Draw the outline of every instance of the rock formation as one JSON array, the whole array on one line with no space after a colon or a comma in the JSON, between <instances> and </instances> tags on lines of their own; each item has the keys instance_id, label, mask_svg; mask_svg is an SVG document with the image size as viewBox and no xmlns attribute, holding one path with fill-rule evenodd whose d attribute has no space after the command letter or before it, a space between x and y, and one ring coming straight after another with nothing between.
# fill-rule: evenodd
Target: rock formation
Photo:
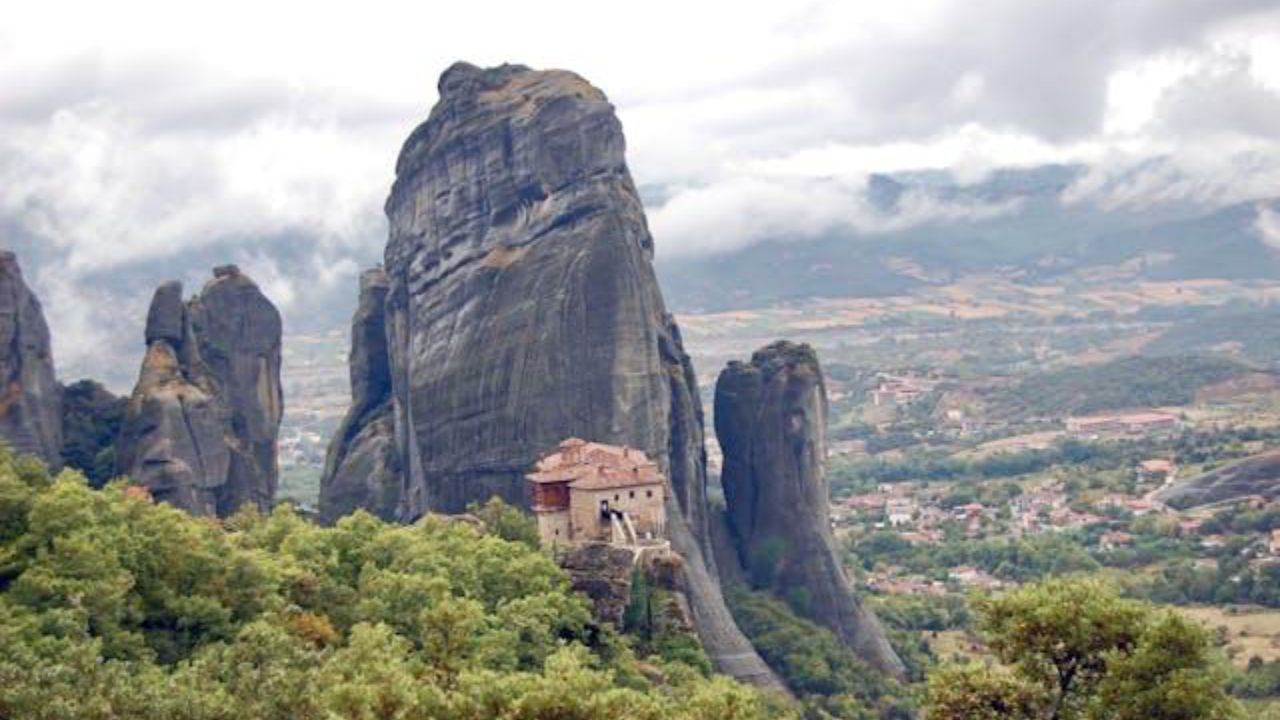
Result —
<instances>
[{"instance_id":1,"label":"rock formation","mask_svg":"<svg viewBox=\"0 0 1280 720\"><path fill-rule=\"evenodd\" d=\"M352 405L335 434L329 449L321 482L320 513L324 522L332 522L358 508L363 508L386 520L395 520L400 514L400 502L403 495L395 439L392 405L391 371L386 338L385 310L388 282L385 273L380 269L365 271L361 278L359 302L353 319L350 358L350 374Z\"/></svg>"},{"instance_id":2,"label":"rock formation","mask_svg":"<svg viewBox=\"0 0 1280 720\"><path fill-rule=\"evenodd\" d=\"M715 392L715 427L724 455L722 482L727 502L727 517L741 569L754 586L771 590L802 614L827 627L862 658L887 673L902 677L905 668L888 643L876 618L853 595L838 556L829 523L825 438L827 403L823 375L815 352L808 346L781 341L755 352L750 363L732 362L720 373Z\"/></svg>"},{"instance_id":3,"label":"rock formation","mask_svg":"<svg viewBox=\"0 0 1280 720\"><path fill-rule=\"evenodd\" d=\"M3 395L0 399L0 436L15 452L36 455L52 466L60 466L62 441L60 392L55 376L49 331L39 301L27 286L16 258L12 252L0 251L0 376L3 380Z\"/></svg>"},{"instance_id":4,"label":"rock formation","mask_svg":"<svg viewBox=\"0 0 1280 720\"><path fill-rule=\"evenodd\" d=\"M150 490L154 497L200 515L228 515L247 503L267 510L272 503L278 475L276 443L283 406L280 380L282 323L279 314L254 283L233 266L223 266L197 297L183 303L181 283L171 282L158 287L149 310L146 329L147 350L138 381L129 403L117 449L117 470Z\"/></svg>"},{"instance_id":5,"label":"rock formation","mask_svg":"<svg viewBox=\"0 0 1280 720\"><path fill-rule=\"evenodd\" d=\"M667 523L676 549L685 557L691 609L703 644L719 668L738 677L780 687L733 621L720 594L709 555L702 422L694 376L673 321L667 316L652 265L653 246L639 197L626 168L621 126L605 95L575 74L507 65L486 70L460 62L441 75L438 104L404 144L386 209L391 228L384 262L389 283L386 317L396 455L402 473L401 516L409 520L430 510L456 512L493 495L523 503L523 477L537 457L570 436L635 447L658 461L673 485ZM357 422L343 433L352 439L369 429Z\"/></svg>"},{"instance_id":6,"label":"rock formation","mask_svg":"<svg viewBox=\"0 0 1280 720\"><path fill-rule=\"evenodd\" d=\"M1183 509L1255 495L1270 499L1280 498L1280 450L1270 450L1235 462L1163 488L1153 496L1158 500L1176 508Z\"/></svg>"},{"instance_id":7,"label":"rock formation","mask_svg":"<svg viewBox=\"0 0 1280 720\"><path fill-rule=\"evenodd\" d=\"M569 576L573 589L585 595L592 601L594 617L622 629L627 623L626 612L638 599L648 606L645 621L650 632L689 632L693 630L693 622L681 580L684 576L681 558L673 554L648 552L604 543L586 543L568 552L559 561ZM634 587L637 579L642 580L643 588ZM653 590L659 590L665 597L656 597ZM663 607L654 607L659 599Z\"/></svg>"}]
</instances>

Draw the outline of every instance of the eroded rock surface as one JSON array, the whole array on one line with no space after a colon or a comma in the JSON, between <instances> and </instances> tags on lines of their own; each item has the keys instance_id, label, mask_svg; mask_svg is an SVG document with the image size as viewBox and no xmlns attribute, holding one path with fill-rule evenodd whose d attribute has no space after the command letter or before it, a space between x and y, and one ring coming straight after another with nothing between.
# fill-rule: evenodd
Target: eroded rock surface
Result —
<instances>
[{"instance_id":1,"label":"eroded rock surface","mask_svg":"<svg viewBox=\"0 0 1280 720\"><path fill-rule=\"evenodd\" d=\"M155 498L201 515L228 515L248 503L265 510L272 504L278 476L277 442L283 402L280 380L282 323L278 312L250 279L232 265L215 269L215 276L199 295L184 303L181 284L173 282L160 286L153 297L146 329L147 349L137 385L130 399L117 448L117 470L147 488Z\"/></svg>"},{"instance_id":2,"label":"eroded rock surface","mask_svg":"<svg viewBox=\"0 0 1280 720\"><path fill-rule=\"evenodd\" d=\"M412 513L430 508L457 513L471 501L497 494L513 502L523 499L523 475L537 456L570 435L641 448L653 457L673 458L673 372L679 375L679 339L671 334L651 262L652 245L641 205L625 164L622 128L604 94L573 73L506 66L485 70L459 63L440 78L440 99L427 121L410 135L397 164L397 178L386 206L392 234L386 251L394 390L401 422ZM671 469L674 483L696 495L703 483L695 462ZM689 456L700 456L701 434L687 438Z\"/></svg>"},{"instance_id":3,"label":"eroded rock surface","mask_svg":"<svg viewBox=\"0 0 1280 720\"><path fill-rule=\"evenodd\" d=\"M38 456L51 466L60 466L62 442L60 389L56 380L49 332L40 302L26 284L16 257L12 252L0 251L0 377L3 381L3 393L0 397L0 437L16 452Z\"/></svg>"},{"instance_id":4,"label":"eroded rock surface","mask_svg":"<svg viewBox=\"0 0 1280 720\"><path fill-rule=\"evenodd\" d=\"M622 127L604 94L573 73L506 65L485 70L460 62L441 75L439 103L406 141L396 166L396 180L386 206L391 232L384 259L387 278L386 322L392 386L392 424L404 488L398 499L402 520L433 511L456 513L493 495L524 503L523 477L537 458L570 436L638 448L659 463L673 485L668 511L674 546L685 559L688 593L700 638L719 668L744 679L780 687L725 609L709 553L703 425L694 375L673 320L667 315L652 265L653 245L638 194L625 164ZM357 439L380 421L377 413L347 429L344 436Z\"/></svg>"},{"instance_id":5,"label":"eroded rock surface","mask_svg":"<svg viewBox=\"0 0 1280 720\"><path fill-rule=\"evenodd\" d=\"M333 522L359 507L387 520L394 520L401 516L402 482L397 452L391 398L391 369L387 349L385 313L386 298L389 287L385 273L380 269L365 271L361 278L359 303L352 322L352 341L349 360L352 404L337 431L329 449L321 482L320 511L323 521Z\"/></svg>"},{"instance_id":6,"label":"eroded rock surface","mask_svg":"<svg viewBox=\"0 0 1280 720\"><path fill-rule=\"evenodd\" d=\"M727 502L727 515L738 561L745 576L757 587L768 588L802 614L827 627L862 658L884 671L901 677L905 669L885 637L878 620L855 598L838 557L829 524L828 487L824 471L827 400L822 372L815 352L808 346L779 341L756 352L749 363L732 362L721 372L715 390L716 433L724 453L722 480Z\"/></svg>"},{"instance_id":7,"label":"eroded rock surface","mask_svg":"<svg viewBox=\"0 0 1280 720\"><path fill-rule=\"evenodd\" d=\"M568 574L573 588L591 599L596 620L624 628L628 611L642 610L632 606L638 600L649 607L643 608L647 617L633 619L643 624L650 633L685 633L694 631L694 624L682 584L684 573L683 560L675 554L617 546L605 543L586 543L564 554L558 561ZM639 579L645 586L638 592L634 586Z\"/></svg>"}]
</instances>

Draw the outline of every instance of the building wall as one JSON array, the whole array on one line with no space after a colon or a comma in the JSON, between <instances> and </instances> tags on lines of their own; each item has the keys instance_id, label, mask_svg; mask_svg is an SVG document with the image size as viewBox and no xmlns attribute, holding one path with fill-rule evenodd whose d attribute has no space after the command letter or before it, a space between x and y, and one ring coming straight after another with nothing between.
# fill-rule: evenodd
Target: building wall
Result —
<instances>
[{"instance_id":1,"label":"building wall","mask_svg":"<svg viewBox=\"0 0 1280 720\"><path fill-rule=\"evenodd\" d=\"M536 513L537 526L541 542L544 546L565 545L573 541L571 530L569 510L545 511Z\"/></svg>"},{"instance_id":2,"label":"building wall","mask_svg":"<svg viewBox=\"0 0 1280 720\"><path fill-rule=\"evenodd\" d=\"M609 541L611 537L611 524L600 516L600 503L607 501L611 509L622 511L630 517L637 533L643 539L650 535L655 538L665 538L664 488L661 484L645 486L599 490L572 490L569 512L574 541L591 540Z\"/></svg>"}]
</instances>

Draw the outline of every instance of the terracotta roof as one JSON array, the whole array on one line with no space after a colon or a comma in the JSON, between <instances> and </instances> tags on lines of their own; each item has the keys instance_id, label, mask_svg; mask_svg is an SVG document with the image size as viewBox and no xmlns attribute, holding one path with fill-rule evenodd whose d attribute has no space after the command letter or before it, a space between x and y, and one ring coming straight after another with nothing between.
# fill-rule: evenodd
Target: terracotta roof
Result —
<instances>
[{"instance_id":1,"label":"terracotta roof","mask_svg":"<svg viewBox=\"0 0 1280 720\"><path fill-rule=\"evenodd\" d=\"M540 459L534 472L525 477L532 483L571 483L571 487L579 489L600 489L660 484L664 481L656 463L650 460L642 451L628 447L589 442L576 438L571 438L561 443L558 450Z\"/></svg>"}]
</instances>

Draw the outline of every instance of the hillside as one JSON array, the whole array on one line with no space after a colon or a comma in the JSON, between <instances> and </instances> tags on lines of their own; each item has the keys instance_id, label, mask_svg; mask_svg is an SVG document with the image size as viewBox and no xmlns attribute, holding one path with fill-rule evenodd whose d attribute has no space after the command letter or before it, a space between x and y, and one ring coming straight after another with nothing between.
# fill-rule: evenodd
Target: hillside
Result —
<instances>
[{"instance_id":1,"label":"hillside","mask_svg":"<svg viewBox=\"0 0 1280 720\"><path fill-rule=\"evenodd\" d=\"M1185 405L1193 401L1199 389L1251 373L1251 368L1234 360L1212 357L1182 356L1178 357L1129 357L1097 365L1072 367L1033 373L1008 386L995 389L989 397L989 408L995 417L1032 417L1076 415L1131 408Z\"/></svg>"},{"instance_id":2,"label":"hillside","mask_svg":"<svg viewBox=\"0 0 1280 720\"><path fill-rule=\"evenodd\" d=\"M724 253L704 257L660 256L659 273L671 304L684 313L753 308L802 299L899 294L924 286L952 283L968 275L998 273L1021 282L1064 282L1075 278L1109 276L1161 281L1212 278L1243 280L1280 278L1280 264L1255 227L1259 207L1275 202L1243 203L1222 208L1179 202L1139 208L1110 207L1073 196L1074 184L1086 174L1086 167L1051 165L998 171L976 183L965 184L944 173L918 172L871 176L866 193L870 213L866 227L833 229L815 236L773 237ZM936 218L918 208L932 208Z\"/></svg>"},{"instance_id":3,"label":"hillside","mask_svg":"<svg viewBox=\"0 0 1280 720\"><path fill-rule=\"evenodd\" d=\"M312 718L645 718L778 718L758 693L726 679L705 676L706 659L693 645L673 639L664 652L640 662L632 640L592 621L585 599L570 592L567 578L549 557L520 540L519 522L496 522L507 540L480 524L431 518L412 526L392 526L360 513L330 528L318 527L282 507L269 517L246 512L222 522L192 517L117 483L95 492L74 472L53 479L35 463L0 450L0 717L36 720L63 718L307 719Z\"/></svg>"}]
</instances>

